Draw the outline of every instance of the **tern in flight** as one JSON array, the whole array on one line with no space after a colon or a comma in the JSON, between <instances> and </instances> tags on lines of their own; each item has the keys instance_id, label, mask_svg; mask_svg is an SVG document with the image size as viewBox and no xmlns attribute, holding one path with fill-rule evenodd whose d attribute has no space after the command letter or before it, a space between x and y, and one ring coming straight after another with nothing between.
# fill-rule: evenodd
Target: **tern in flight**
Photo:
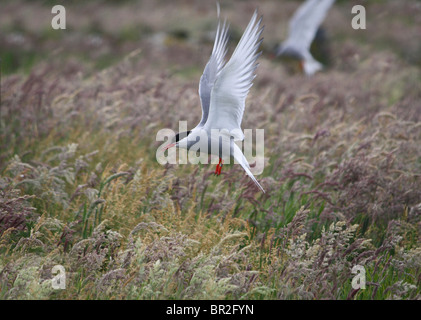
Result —
<instances>
[{"instance_id":1,"label":"tern in flight","mask_svg":"<svg viewBox=\"0 0 421 320\"><path fill-rule=\"evenodd\" d=\"M200 123L190 131L178 133L164 149L173 147L206 152L206 154L212 154L219 157L219 163L216 167L215 174L220 176L222 167L225 161L229 161L232 157L238 162L260 190L264 193L264 190L252 173L248 162L241 150L234 141L244 141L244 135L241 129L241 124L245 107L245 100L255 77L255 71L258 65L256 62L261 53L257 51L262 41L261 35L263 30L261 26L262 17L258 18L258 14L256 10L229 61L225 64L226 47L228 40L228 27L226 23L221 24L219 20L212 53L200 79L199 89L202 111L202 117Z\"/></svg>"},{"instance_id":2,"label":"tern in flight","mask_svg":"<svg viewBox=\"0 0 421 320\"><path fill-rule=\"evenodd\" d=\"M315 60L310 52L311 45L319 27L325 18L328 11L335 1L336 0L307 0L302 4L294 14L289 23L289 31L288 38L282 43L278 47L276 51L276 56L285 56L294 58L300 60L300 66L306 75L310 76L321 70L323 66L321 63Z\"/></svg>"}]
</instances>

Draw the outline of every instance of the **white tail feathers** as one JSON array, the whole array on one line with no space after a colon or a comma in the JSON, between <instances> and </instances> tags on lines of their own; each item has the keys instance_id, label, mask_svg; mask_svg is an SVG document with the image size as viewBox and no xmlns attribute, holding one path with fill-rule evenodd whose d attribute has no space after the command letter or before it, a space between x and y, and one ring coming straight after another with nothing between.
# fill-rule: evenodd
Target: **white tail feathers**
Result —
<instances>
[{"instance_id":1,"label":"white tail feathers","mask_svg":"<svg viewBox=\"0 0 421 320\"><path fill-rule=\"evenodd\" d=\"M304 71L307 76L311 76L315 74L317 72L323 69L323 65L314 59L305 59L303 62L303 67Z\"/></svg>"},{"instance_id":2,"label":"white tail feathers","mask_svg":"<svg viewBox=\"0 0 421 320\"><path fill-rule=\"evenodd\" d=\"M250 170L250 167L247 160L241 151L241 150L235 143L234 146L234 156L235 160L239 163L246 172L247 174L253 181L260 190L264 193L265 193L264 189L263 188L259 183Z\"/></svg>"}]
</instances>

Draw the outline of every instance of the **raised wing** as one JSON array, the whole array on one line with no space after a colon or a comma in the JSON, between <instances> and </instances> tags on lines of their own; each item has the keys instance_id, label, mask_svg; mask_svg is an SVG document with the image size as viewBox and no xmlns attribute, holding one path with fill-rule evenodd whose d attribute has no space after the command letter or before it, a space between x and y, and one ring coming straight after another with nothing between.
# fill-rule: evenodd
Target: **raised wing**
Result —
<instances>
[{"instance_id":1,"label":"raised wing","mask_svg":"<svg viewBox=\"0 0 421 320\"><path fill-rule=\"evenodd\" d=\"M225 21L221 28L220 20L219 21L213 49L211 56L204 70L203 74L200 79L199 88L199 93L201 101L202 111L202 117L200 122L197 127L203 127L206 122L208 118L211 92L218 74L222 69L225 63L224 58L227 51L226 47L228 39L228 27Z\"/></svg>"},{"instance_id":2,"label":"raised wing","mask_svg":"<svg viewBox=\"0 0 421 320\"><path fill-rule=\"evenodd\" d=\"M287 41L292 46L309 50L312 42L316 34L317 30L325 18L328 11L335 1L336 0L307 0L304 4L300 6L291 19L289 25L289 35Z\"/></svg>"},{"instance_id":3,"label":"raised wing","mask_svg":"<svg viewBox=\"0 0 421 320\"><path fill-rule=\"evenodd\" d=\"M211 93L209 114L208 119L204 127L209 133L212 129L229 130L234 140L244 140L244 135L241 129L241 124L245 106L245 101L255 75L255 71L257 67L256 59L261 55L257 51L263 39L259 39L264 27L260 27L262 19L257 20L258 16L257 11L255 11L231 58L218 75Z\"/></svg>"}]
</instances>

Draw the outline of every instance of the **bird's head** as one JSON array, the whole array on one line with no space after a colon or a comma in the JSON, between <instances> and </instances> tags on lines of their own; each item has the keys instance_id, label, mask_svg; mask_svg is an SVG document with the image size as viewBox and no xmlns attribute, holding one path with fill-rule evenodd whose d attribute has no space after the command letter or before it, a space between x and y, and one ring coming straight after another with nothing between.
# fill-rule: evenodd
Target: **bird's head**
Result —
<instances>
[{"instance_id":1,"label":"bird's head","mask_svg":"<svg viewBox=\"0 0 421 320\"><path fill-rule=\"evenodd\" d=\"M273 46L272 44L269 48L268 56L270 60L274 60L279 56L278 52L281 50L281 46L283 45L275 44Z\"/></svg>"},{"instance_id":2,"label":"bird's head","mask_svg":"<svg viewBox=\"0 0 421 320\"><path fill-rule=\"evenodd\" d=\"M183 146L187 140L188 135L192 132L190 131L186 131L188 132L181 132L176 134L171 140L169 144L165 147L164 146L164 150L166 150L172 147L177 147L175 148L183 147Z\"/></svg>"},{"instance_id":3,"label":"bird's head","mask_svg":"<svg viewBox=\"0 0 421 320\"><path fill-rule=\"evenodd\" d=\"M286 67L288 73L293 74L300 73L298 74L304 73L304 68L305 58L303 54L298 50L293 47L289 46L285 46L281 44L276 48L276 54Z\"/></svg>"},{"instance_id":4,"label":"bird's head","mask_svg":"<svg viewBox=\"0 0 421 320\"><path fill-rule=\"evenodd\" d=\"M286 46L280 45L278 49L277 54L278 56L282 56L283 58L299 60L303 60L305 59L305 55L302 51L291 46Z\"/></svg>"}]
</instances>

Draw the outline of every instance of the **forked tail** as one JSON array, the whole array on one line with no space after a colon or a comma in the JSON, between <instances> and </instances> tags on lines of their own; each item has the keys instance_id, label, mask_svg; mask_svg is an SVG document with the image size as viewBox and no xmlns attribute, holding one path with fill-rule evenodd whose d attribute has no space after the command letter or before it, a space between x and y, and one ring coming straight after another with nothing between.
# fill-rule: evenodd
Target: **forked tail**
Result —
<instances>
[{"instance_id":1,"label":"forked tail","mask_svg":"<svg viewBox=\"0 0 421 320\"><path fill-rule=\"evenodd\" d=\"M253 181L260 190L264 193L265 193L264 189L263 188L259 183L250 170L250 168L249 164L247 160L243 154L240 148L234 143L234 156L235 160L239 163L246 172L247 174Z\"/></svg>"}]
</instances>

